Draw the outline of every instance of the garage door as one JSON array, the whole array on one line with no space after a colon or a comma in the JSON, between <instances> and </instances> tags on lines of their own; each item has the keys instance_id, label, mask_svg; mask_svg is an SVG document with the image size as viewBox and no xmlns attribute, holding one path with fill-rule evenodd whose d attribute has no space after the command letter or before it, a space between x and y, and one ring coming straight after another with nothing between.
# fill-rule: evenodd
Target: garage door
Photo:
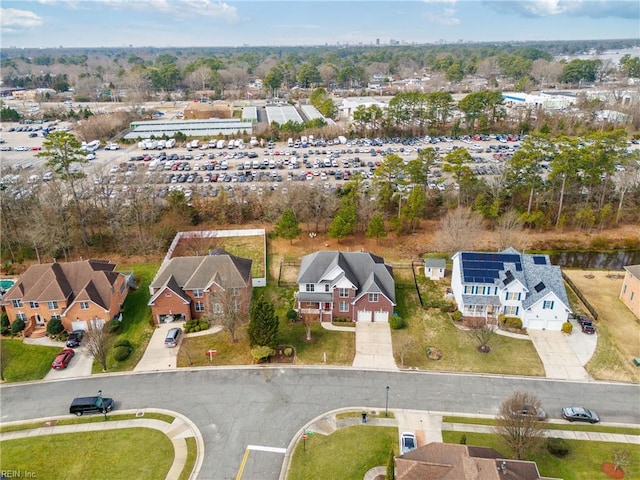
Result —
<instances>
[{"instance_id":1,"label":"garage door","mask_svg":"<svg viewBox=\"0 0 640 480\"><path fill-rule=\"evenodd\" d=\"M87 322L85 321L74 321L70 324L72 325L72 330L87 330Z\"/></svg>"},{"instance_id":2,"label":"garage door","mask_svg":"<svg viewBox=\"0 0 640 480\"><path fill-rule=\"evenodd\" d=\"M531 319L529 322L527 329L537 330L541 330L546 328L546 320L538 319Z\"/></svg>"},{"instance_id":3,"label":"garage door","mask_svg":"<svg viewBox=\"0 0 640 480\"><path fill-rule=\"evenodd\" d=\"M377 311L375 312L374 313L374 321L377 322L388 322L388 312L384 311Z\"/></svg>"},{"instance_id":4,"label":"garage door","mask_svg":"<svg viewBox=\"0 0 640 480\"><path fill-rule=\"evenodd\" d=\"M373 312L364 310L365 311L358 311L357 320L359 322L370 322L372 318L372 313Z\"/></svg>"}]
</instances>

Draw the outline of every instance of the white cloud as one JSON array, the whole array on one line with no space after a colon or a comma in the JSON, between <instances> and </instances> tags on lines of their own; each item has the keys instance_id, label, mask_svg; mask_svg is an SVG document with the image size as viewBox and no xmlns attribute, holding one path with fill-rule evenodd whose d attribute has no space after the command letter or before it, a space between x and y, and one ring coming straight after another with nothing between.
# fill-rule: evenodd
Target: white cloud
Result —
<instances>
[{"instance_id":1,"label":"white cloud","mask_svg":"<svg viewBox=\"0 0 640 480\"><path fill-rule=\"evenodd\" d=\"M637 19L640 12L640 3L636 0L524 0L502 1L488 0L483 3L498 12L517 14L524 17L544 17L557 15L580 16L586 16L594 18L617 17L628 19Z\"/></svg>"},{"instance_id":2,"label":"white cloud","mask_svg":"<svg viewBox=\"0 0 640 480\"><path fill-rule=\"evenodd\" d=\"M224 2L209 0L91 0L35 0L39 3L49 5L64 5L70 8L81 8L85 9L108 8L128 10L143 11L165 14L180 17L208 17L218 19L230 23L237 22L239 19L237 8L230 5Z\"/></svg>"},{"instance_id":3,"label":"white cloud","mask_svg":"<svg viewBox=\"0 0 640 480\"><path fill-rule=\"evenodd\" d=\"M428 22L445 26L452 26L460 24L460 19L456 17L456 10L453 8L442 8L436 11L428 11L424 12L423 16ZM447 4L451 5L456 2L451 2L447 0L429 0L441 4Z\"/></svg>"},{"instance_id":4,"label":"white cloud","mask_svg":"<svg viewBox=\"0 0 640 480\"><path fill-rule=\"evenodd\" d=\"M43 24L43 19L31 11L25 10L20 10L12 8L0 8L0 25L5 33L14 33L21 30L37 27Z\"/></svg>"}]
</instances>

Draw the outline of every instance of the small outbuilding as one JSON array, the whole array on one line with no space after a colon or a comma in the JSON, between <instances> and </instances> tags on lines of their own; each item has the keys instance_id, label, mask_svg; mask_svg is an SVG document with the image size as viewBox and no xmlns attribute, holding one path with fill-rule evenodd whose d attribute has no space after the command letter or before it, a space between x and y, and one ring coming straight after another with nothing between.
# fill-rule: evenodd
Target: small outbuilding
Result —
<instances>
[{"instance_id":1,"label":"small outbuilding","mask_svg":"<svg viewBox=\"0 0 640 480\"><path fill-rule=\"evenodd\" d=\"M424 271L426 277L432 280L439 280L445 278L446 268L446 260L441 258L427 258L424 262Z\"/></svg>"}]
</instances>

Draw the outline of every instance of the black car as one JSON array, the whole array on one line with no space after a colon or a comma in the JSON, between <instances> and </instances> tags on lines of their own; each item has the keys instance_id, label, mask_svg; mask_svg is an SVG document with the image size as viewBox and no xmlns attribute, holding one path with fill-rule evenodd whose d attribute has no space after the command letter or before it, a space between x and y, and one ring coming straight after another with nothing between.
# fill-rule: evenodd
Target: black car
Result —
<instances>
[{"instance_id":1,"label":"black car","mask_svg":"<svg viewBox=\"0 0 640 480\"><path fill-rule=\"evenodd\" d=\"M592 423L596 423L600 420L598 416L594 411L581 407L563 407L561 413L562 413L562 417L570 422L579 421L587 422Z\"/></svg>"},{"instance_id":2,"label":"black car","mask_svg":"<svg viewBox=\"0 0 640 480\"><path fill-rule=\"evenodd\" d=\"M78 347L81 343L84 334L84 330L74 330L69 336L66 343L66 346L72 348Z\"/></svg>"},{"instance_id":3,"label":"black car","mask_svg":"<svg viewBox=\"0 0 640 480\"><path fill-rule=\"evenodd\" d=\"M588 334L594 334L596 330L595 327L595 325L591 322L585 322L583 323L582 324L582 332Z\"/></svg>"}]
</instances>

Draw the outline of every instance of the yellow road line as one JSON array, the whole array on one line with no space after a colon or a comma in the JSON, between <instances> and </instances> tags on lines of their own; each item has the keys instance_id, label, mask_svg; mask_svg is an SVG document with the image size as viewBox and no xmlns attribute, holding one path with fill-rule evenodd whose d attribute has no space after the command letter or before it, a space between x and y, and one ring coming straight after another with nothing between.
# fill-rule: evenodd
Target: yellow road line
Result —
<instances>
[{"instance_id":1,"label":"yellow road line","mask_svg":"<svg viewBox=\"0 0 640 480\"><path fill-rule=\"evenodd\" d=\"M236 480L241 480L243 473L245 467L247 462L250 450L247 448L245 451L243 458L241 462L240 467L238 473L236 477Z\"/></svg>"}]
</instances>

